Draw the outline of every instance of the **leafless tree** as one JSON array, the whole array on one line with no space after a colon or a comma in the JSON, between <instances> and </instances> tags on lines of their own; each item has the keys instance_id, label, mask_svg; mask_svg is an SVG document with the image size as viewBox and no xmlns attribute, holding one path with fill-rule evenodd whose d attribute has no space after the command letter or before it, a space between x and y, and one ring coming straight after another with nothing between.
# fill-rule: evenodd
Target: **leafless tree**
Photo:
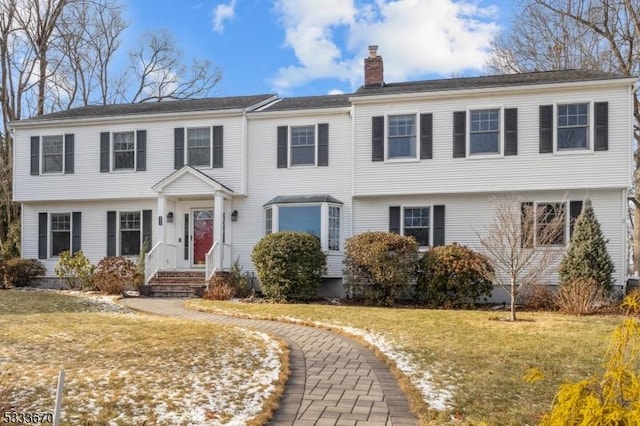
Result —
<instances>
[{"instance_id":1,"label":"leafless tree","mask_svg":"<svg viewBox=\"0 0 640 426\"><path fill-rule=\"evenodd\" d=\"M638 76L640 72L640 0L524 0L509 32L500 36L495 42L487 65L493 72L506 73L568 69L590 69L630 76ZM635 208L633 213L635 225L640 223L640 100L637 92L632 110L635 118L634 135L634 157L635 167L631 192ZM633 231L633 262L635 271L640 270L640 226L634 226Z\"/></svg>"},{"instance_id":2,"label":"leafless tree","mask_svg":"<svg viewBox=\"0 0 640 426\"><path fill-rule=\"evenodd\" d=\"M165 28L155 31L143 34L139 41L138 48L130 53L132 75L135 82L133 94L130 98L130 102L162 101L168 99L177 99L201 96L209 91L222 77L221 71L213 67L209 61L200 61L194 60L190 68L186 67L182 60L182 51L176 47L173 36Z\"/></svg>"},{"instance_id":3,"label":"leafless tree","mask_svg":"<svg viewBox=\"0 0 640 426\"><path fill-rule=\"evenodd\" d=\"M128 25L122 17L122 7L117 0L0 0L0 109L3 121L0 133L0 242L4 242L9 224L19 217L19 206L12 202L13 142L8 126L9 122L50 112L85 105L153 101L206 96L223 74L209 62L194 60L190 68L183 64L182 52L178 49L170 33L165 30L152 32L141 38L140 45L132 54L129 66L115 67L116 57L120 54L121 38Z\"/></svg>"},{"instance_id":4,"label":"leafless tree","mask_svg":"<svg viewBox=\"0 0 640 426\"><path fill-rule=\"evenodd\" d=\"M494 271L484 271L485 277L509 293L510 299L510 320L516 322L516 298L524 288L545 281L559 260L559 248L564 247L565 229L565 203L545 203L536 206L532 203L522 201L518 196L512 194L504 197L490 199L494 214L492 222L481 232L475 231L479 239L482 252L488 259Z\"/></svg>"}]
</instances>

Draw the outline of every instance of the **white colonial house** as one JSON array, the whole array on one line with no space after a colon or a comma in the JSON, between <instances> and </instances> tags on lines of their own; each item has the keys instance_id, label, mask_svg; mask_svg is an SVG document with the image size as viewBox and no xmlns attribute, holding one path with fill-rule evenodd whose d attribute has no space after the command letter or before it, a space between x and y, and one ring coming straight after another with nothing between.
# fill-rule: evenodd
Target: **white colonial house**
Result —
<instances>
[{"instance_id":1,"label":"white colonial house","mask_svg":"<svg viewBox=\"0 0 640 426\"><path fill-rule=\"evenodd\" d=\"M634 78L595 72L575 70L384 84L381 58L373 47L365 61L365 85L353 94L279 99L275 94L152 103L83 107L11 123L14 133L14 200L22 204L22 257L42 259L51 278L61 250L81 251L95 262L110 254L137 257L145 241L149 243L147 281L166 271L200 271L203 279L226 269L238 258L246 270L253 270L250 254L257 241L270 232L300 230L317 234L329 261L323 295L343 295L341 282L344 239L367 230L391 231L414 236L422 248L455 242L477 247L477 232L493 220L490 198L494 195L515 193L528 205L565 210L566 231L558 241L559 255L571 237L572 225L586 197L591 199L615 264L616 285L625 283L627 194L631 174L632 104Z\"/></svg>"}]
</instances>

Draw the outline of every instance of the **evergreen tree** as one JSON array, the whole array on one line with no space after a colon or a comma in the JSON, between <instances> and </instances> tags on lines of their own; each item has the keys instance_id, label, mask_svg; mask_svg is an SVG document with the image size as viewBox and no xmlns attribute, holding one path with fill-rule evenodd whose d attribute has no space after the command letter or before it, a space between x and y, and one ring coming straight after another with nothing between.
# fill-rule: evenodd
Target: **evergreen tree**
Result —
<instances>
[{"instance_id":1,"label":"evergreen tree","mask_svg":"<svg viewBox=\"0 0 640 426\"><path fill-rule=\"evenodd\" d=\"M590 199L584 201L582 212L575 222L574 231L568 249L563 258L559 268L560 284L565 285L573 279L593 279L600 285L602 289L608 292L612 290L613 282L612 274L614 270L614 266L606 246L608 242L604 237L592 207Z\"/></svg>"}]
</instances>

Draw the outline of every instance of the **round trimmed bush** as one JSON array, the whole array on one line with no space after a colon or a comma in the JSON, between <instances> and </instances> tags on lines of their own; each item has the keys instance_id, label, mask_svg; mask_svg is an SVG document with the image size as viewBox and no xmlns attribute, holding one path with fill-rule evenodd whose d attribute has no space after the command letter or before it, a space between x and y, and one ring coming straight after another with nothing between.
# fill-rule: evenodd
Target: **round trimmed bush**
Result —
<instances>
[{"instance_id":1,"label":"round trimmed bush","mask_svg":"<svg viewBox=\"0 0 640 426\"><path fill-rule=\"evenodd\" d=\"M311 234L299 232L279 232L265 236L254 247L252 254L252 259L265 296L270 299L279 301L304 300L315 298L321 282L322 277L326 272L326 257L321 249L320 240Z\"/></svg>"},{"instance_id":2,"label":"round trimmed bush","mask_svg":"<svg viewBox=\"0 0 640 426\"><path fill-rule=\"evenodd\" d=\"M392 306L399 299L408 294L412 282L415 277L418 254L418 246L414 238L393 233L383 232L365 232L347 239L345 243L344 276L346 289L350 295L356 298L363 298L367 304Z\"/></svg>"},{"instance_id":3,"label":"round trimmed bush","mask_svg":"<svg viewBox=\"0 0 640 426\"><path fill-rule=\"evenodd\" d=\"M485 277L492 276L492 268L485 256L472 250L465 246L454 243L450 245L435 247L426 252L420 261L420 265L415 295L417 300L425 302L434 306L458 307L463 306L473 306L476 299L482 296L490 296L493 286L492 282Z\"/></svg>"},{"instance_id":4,"label":"round trimmed bush","mask_svg":"<svg viewBox=\"0 0 640 426\"><path fill-rule=\"evenodd\" d=\"M136 267L135 263L123 256L112 256L103 258L99 263L94 275L94 285L101 293L105 294L114 295L123 294L127 288L132 287L136 274Z\"/></svg>"}]
</instances>

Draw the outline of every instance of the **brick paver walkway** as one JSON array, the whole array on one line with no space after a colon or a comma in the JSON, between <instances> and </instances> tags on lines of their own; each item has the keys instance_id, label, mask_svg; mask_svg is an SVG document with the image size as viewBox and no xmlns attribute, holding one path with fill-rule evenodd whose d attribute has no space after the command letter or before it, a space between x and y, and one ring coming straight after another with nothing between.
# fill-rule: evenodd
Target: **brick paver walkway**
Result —
<instances>
[{"instance_id":1,"label":"brick paver walkway","mask_svg":"<svg viewBox=\"0 0 640 426\"><path fill-rule=\"evenodd\" d=\"M410 411L407 400L389 369L368 349L348 338L317 328L279 322L244 319L189 310L183 307L183 299L126 298L121 300L122 304L131 308L155 314L199 321L229 324L269 332L281 338L289 345L291 373L279 408L271 422L277 425L415 425L417 421Z\"/></svg>"}]
</instances>

